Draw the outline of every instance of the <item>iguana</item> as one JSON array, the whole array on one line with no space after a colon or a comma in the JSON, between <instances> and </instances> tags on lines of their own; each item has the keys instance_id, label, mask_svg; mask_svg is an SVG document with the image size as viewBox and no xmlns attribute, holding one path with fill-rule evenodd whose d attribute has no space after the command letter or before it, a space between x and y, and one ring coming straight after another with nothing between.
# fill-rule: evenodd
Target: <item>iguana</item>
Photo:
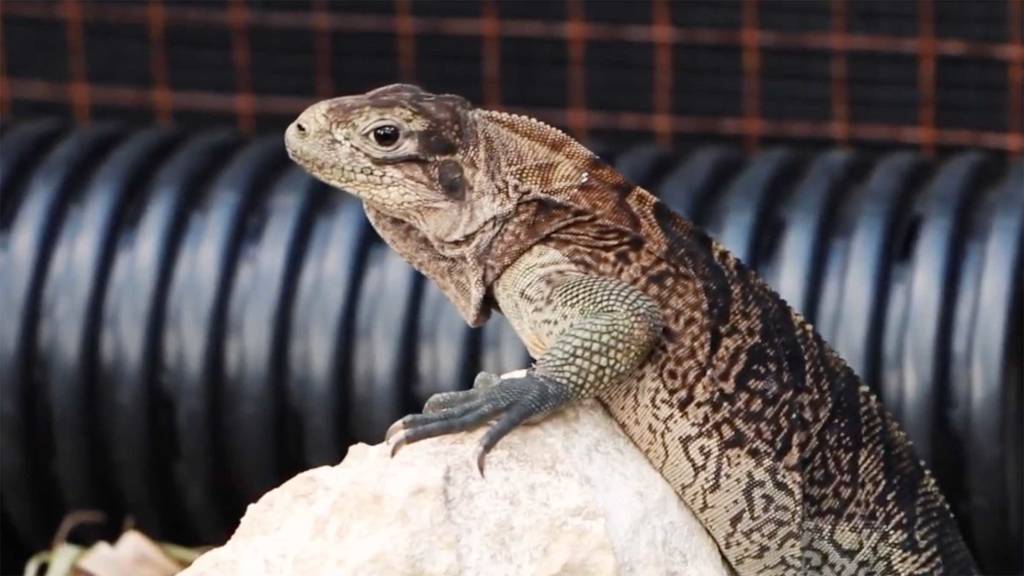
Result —
<instances>
[{"instance_id":1,"label":"iguana","mask_svg":"<svg viewBox=\"0 0 1024 576\"><path fill-rule=\"evenodd\" d=\"M411 85L400 84L312 104L287 129L285 139L290 157L318 179L360 197L373 226L391 247L439 286L470 325L482 325L493 309L507 317L536 360L533 367L499 377L482 373L471 390L438 394L428 401L423 413L404 417L389 432L394 448L430 437L465 430L497 419L480 441L478 464L503 436L523 422L538 420L580 399L596 397L704 525L738 574L965 574L978 572L933 476L917 458L907 437L876 397L812 328L742 262L651 194L634 185L567 134L529 117L474 108L460 96L431 94Z\"/></svg>"}]
</instances>

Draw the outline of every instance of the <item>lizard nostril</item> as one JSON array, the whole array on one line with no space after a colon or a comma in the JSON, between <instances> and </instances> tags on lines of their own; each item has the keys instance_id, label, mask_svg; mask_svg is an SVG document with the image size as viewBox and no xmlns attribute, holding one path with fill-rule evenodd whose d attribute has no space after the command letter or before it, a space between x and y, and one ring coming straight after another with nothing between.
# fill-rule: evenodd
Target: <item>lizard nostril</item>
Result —
<instances>
[{"instance_id":1,"label":"lizard nostril","mask_svg":"<svg viewBox=\"0 0 1024 576\"><path fill-rule=\"evenodd\" d=\"M295 124L295 128L297 132L301 135L305 135L307 134L307 130L305 126L301 123L300 122L296 122Z\"/></svg>"}]
</instances>

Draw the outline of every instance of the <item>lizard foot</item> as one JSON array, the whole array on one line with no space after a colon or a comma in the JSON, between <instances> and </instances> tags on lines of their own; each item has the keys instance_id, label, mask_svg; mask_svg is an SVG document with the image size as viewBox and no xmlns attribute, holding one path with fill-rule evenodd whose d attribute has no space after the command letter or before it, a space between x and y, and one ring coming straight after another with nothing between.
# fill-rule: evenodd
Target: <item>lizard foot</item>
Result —
<instances>
[{"instance_id":1,"label":"lizard foot","mask_svg":"<svg viewBox=\"0 0 1024 576\"><path fill-rule=\"evenodd\" d=\"M486 422L496 415L501 415L480 441L477 458L478 469L483 476L485 456L499 440L520 424L529 420L536 420L568 404L574 398L568 386L540 376L530 370L501 378L484 372L477 376L473 390L441 393L429 398L423 413L406 416L391 426L386 435L386 441L392 441L392 456L405 445L429 438L471 429Z\"/></svg>"},{"instance_id":2,"label":"lizard foot","mask_svg":"<svg viewBox=\"0 0 1024 576\"><path fill-rule=\"evenodd\" d=\"M480 391L493 387L501 381L501 377L497 375L487 372L480 372L475 379L472 389L468 391L440 392L433 395L426 402L423 409L423 414L431 414L443 411L476 400L479 396Z\"/></svg>"}]
</instances>

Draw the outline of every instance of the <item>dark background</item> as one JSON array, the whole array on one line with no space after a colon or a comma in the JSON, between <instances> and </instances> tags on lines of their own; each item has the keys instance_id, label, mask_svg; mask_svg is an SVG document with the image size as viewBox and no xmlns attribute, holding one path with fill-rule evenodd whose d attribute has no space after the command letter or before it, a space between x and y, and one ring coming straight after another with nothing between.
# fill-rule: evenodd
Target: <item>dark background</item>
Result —
<instances>
[{"instance_id":1,"label":"dark background","mask_svg":"<svg viewBox=\"0 0 1024 576\"><path fill-rule=\"evenodd\" d=\"M922 153L935 175L962 150L981 150L987 165L955 186L971 187L966 220L989 223L993 181L1012 183L1005 167L1019 161L1023 151L1024 1L846 0L716 0L423 2L408 0L355 1L171 0L119 1L1 1L0 6L0 119L5 130L33 118L59 117L69 134L82 125L117 119L128 125L184 127L188 138L215 125L232 127L245 134L280 135L284 126L313 101L401 81L417 83L432 91L458 93L481 105L535 115L610 153L620 171L631 163L651 180L632 179L661 195L675 187L661 181L678 164L695 160L702 144L729 144L721 181L709 186L725 198L733 176L739 182L762 168L777 145L784 145L779 180L763 184L777 198L787 198L806 164L838 145L874 168L892 157L879 153L907 149ZM918 228L929 224L906 201L900 203L892 270L909 266ZM1005 537L988 543L998 554L979 555L992 567L1004 553L1013 567L1022 560L1001 520L988 525L973 506L971 543L980 524ZM871 186L860 167L835 186L840 197L860 197ZM950 245L964 252L987 233L964 226L952 233ZM21 197L13 185L0 214L0 232L7 233ZM965 449L936 441L947 470L959 471ZM1020 389L1019 317L1012 362L1002 385ZM901 197L927 199L924 176L892 192ZM18 568L26 549L11 553L11 538L4 539L3 572ZM967 491L944 485L955 505L968 510ZM1012 484L1019 471L1019 457L993 485ZM344 210L316 205L316 219ZM1010 405L1014 425L1020 426L1020 406ZM835 246L850 232L837 225ZM284 165L283 152L270 163L275 171ZM957 391L973 385L966 377L955 382ZM630 145L653 142L668 152ZM741 167L735 148L750 154ZM388 301L418 302L417 295ZM892 285L907 282L894 271ZM4 514L3 533L12 533ZM946 301L944 318L954 306Z\"/></svg>"},{"instance_id":2,"label":"dark background","mask_svg":"<svg viewBox=\"0 0 1024 576\"><path fill-rule=\"evenodd\" d=\"M480 104L530 113L566 128L582 139L654 140L665 146L712 140L740 141L750 150L779 140L815 146L830 143L875 147L913 146L928 152L975 146L1018 155L1024 148L1021 117L1024 11L1020 0L958 1L907 0L755 1L716 0L612 2L554 1L418 2L409 0L353 1L176 0L84 2L6 0L1 7L0 114L4 119L56 114L82 122L106 118L206 127L213 123L234 124L245 131L276 131L313 99L362 91L395 81L416 82L431 90L456 92Z\"/></svg>"}]
</instances>

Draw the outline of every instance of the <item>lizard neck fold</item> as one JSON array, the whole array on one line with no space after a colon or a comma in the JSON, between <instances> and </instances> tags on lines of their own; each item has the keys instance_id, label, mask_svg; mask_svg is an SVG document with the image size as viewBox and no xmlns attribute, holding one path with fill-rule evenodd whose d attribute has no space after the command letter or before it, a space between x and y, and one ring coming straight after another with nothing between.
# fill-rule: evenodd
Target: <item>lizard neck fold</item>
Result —
<instances>
[{"instance_id":1,"label":"lizard neck fold","mask_svg":"<svg viewBox=\"0 0 1024 576\"><path fill-rule=\"evenodd\" d=\"M428 237L418 230L414 225L386 214L368 204L364 204L365 211L371 224L385 242L417 270L435 282L457 309L466 322L473 327L482 325L489 318L490 308L484 303L487 290L480 258L473 257L480 252L471 246L461 254L451 252L446 254L438 251Z\"/></svg>"}]
</instances>

